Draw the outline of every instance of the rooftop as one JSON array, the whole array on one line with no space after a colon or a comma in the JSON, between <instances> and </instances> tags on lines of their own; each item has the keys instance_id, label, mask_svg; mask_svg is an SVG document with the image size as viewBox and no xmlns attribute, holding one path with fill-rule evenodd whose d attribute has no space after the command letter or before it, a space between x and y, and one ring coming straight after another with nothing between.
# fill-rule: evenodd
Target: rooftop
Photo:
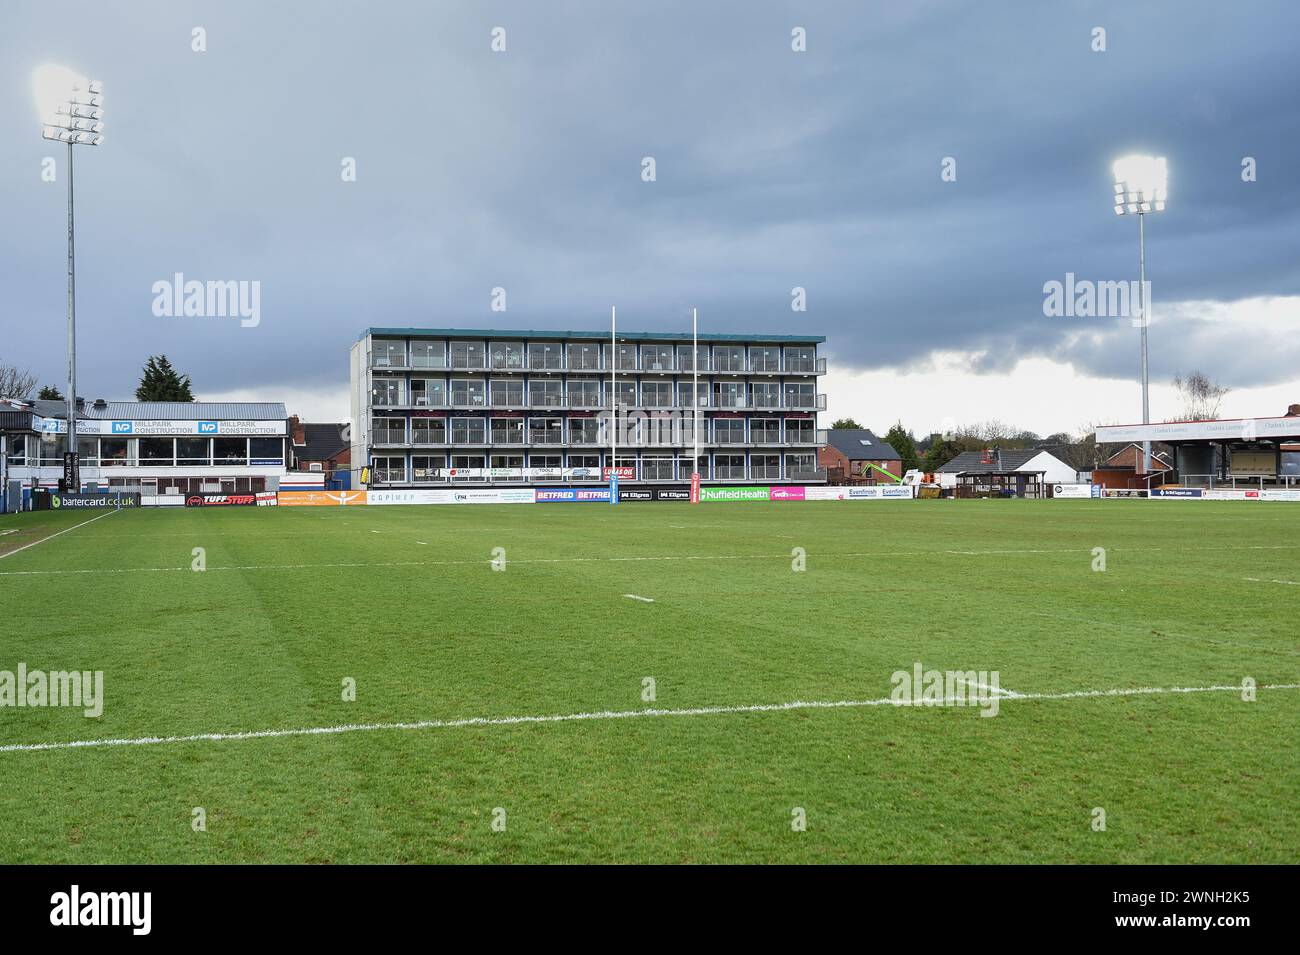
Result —
<instances>
[{"instance_id":1,"label":"rooftop","mask_svg":"<svg viewBox=\"0 0 1300 955\"><path fill-rule=\"evenodd\" d=\"M362 332L358 342L368 336L419 337L520 340L525 339L555 340L560 339L573 339L609 341L610 333L606 331L573 330L479 329L449 328L371 327ZM826 342L825 336L754 334L732 334L713 333L698 336L700 342L818 344ZM617 337L622 341L657 341L690 342L693 338L689 331L677 333L647 332L620 332Z\"/></svg>"},{"instance_id":2,"label":"rooftop","mask_svg":"<svg viewBox=\"0 0 1300 955\"><path fill-rule=\"evenodd\" d=\"M850 460L901 460L900 456L892 446L885 442L868 429L833 429L827 431L827 442Z\"/></svg>"},{"instance_id":3,"label":"rooftop","mask_svg":"<svg viewBox=\"0 0 1300 955\"><path fill-rule=\"evenodd\" d=\"M97 420L263 420L287 419L286 407L280 402L150 402L110 401L98 408L93 401L85 401L78 413L78 419ZM35 413L45 418L66 418L66 401L37 400L30 402Z\"/></svg>"}]
</instances>

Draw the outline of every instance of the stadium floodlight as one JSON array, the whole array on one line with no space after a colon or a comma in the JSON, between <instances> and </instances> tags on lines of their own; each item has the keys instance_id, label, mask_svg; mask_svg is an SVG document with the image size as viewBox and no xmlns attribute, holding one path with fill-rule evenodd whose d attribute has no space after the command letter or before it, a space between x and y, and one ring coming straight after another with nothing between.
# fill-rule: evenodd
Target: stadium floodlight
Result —
<instances>
[{"instance_id":1,"label":"stadium floodlight","mask_svg":"<svg viewBox=\"0 0 1300 955\"><path fill-rule=\"evenodd\" d=\"M1114 185L1114 210L1117 215L1137 215L1139 224L1139 309L1141 316L1141 364L1142 424L1149 424L1148 321L1150 304L1145 274L1145 233L1144 220L1147 213L1164 211L1167 198L1167 158L1133 154L1117 159L1112 166ZM1150 475L1150 440L1143 440L1143 475Z\"/></svg>"},{"instance_id":2,"label":"stadium floodlight","mask_svg":"<svg viewBox=\"0 0 1300 955\"><path fill-rule=\"evenodd\" d=\"M76 405L75 267L73 145L97 146L103 143L104 96L102 81L92 81L65 67L47 64L40 67L34 72L34 85L43 138L67 144L68 221L67 292L68 366L67 421L67 441L65 450L64 481L66 490L76 494L81 489L77 448Z\"/></svg>"}]
</instances>

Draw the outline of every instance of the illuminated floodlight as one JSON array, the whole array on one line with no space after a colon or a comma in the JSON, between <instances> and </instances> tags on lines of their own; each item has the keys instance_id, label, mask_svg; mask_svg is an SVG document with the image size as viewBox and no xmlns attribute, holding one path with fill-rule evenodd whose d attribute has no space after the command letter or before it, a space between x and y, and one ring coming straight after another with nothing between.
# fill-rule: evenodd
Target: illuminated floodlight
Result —
<instances>
[{"instance_id":1,"label":"illuminated floodlight","mask_svg":"<svg viewBox=\"0 0 1300 955\"><path fill-rule=\"evenodd\" d=\"M1140 214L1164 211L1167 198L1167 158L1135 154L1120 158L1113 165L1115 211L1117 215Z\"/></svg>"}]
</instances>

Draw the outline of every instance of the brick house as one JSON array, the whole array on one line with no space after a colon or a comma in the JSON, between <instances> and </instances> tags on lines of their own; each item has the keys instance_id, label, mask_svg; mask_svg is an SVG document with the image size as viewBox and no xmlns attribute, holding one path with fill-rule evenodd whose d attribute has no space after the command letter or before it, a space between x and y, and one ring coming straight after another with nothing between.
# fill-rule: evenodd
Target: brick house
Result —
<instances>
[{"instance_id":1,"label":"brick house","mask_svg":"<svg viewBox=\"0 0 1300 955\"><path fill-rule=\"evenodd\" d=\"M889 484L894 482L871 466L886 469L901 478L901 459L894 449L868 429L832 429L827 432L827 443L818 449L818 467L826 470L828 484Z\"/></svg>"}]
</instances>

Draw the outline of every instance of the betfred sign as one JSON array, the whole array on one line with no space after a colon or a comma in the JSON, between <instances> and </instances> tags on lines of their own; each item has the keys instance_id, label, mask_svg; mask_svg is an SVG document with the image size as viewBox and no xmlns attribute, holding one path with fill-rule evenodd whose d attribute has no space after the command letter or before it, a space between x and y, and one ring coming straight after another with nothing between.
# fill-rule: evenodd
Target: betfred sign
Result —
<instances>
[{"instance_id":1,"label":"betfred sign","mask_svg":"<svg viewBox=\"0 0 1300 955\"><path fill-rule=\"evenodd\" d=\"M196 494L188 495L185 500L185 507L236 506L257 506L256 494Z\"/></svg>"}]
</instances>

